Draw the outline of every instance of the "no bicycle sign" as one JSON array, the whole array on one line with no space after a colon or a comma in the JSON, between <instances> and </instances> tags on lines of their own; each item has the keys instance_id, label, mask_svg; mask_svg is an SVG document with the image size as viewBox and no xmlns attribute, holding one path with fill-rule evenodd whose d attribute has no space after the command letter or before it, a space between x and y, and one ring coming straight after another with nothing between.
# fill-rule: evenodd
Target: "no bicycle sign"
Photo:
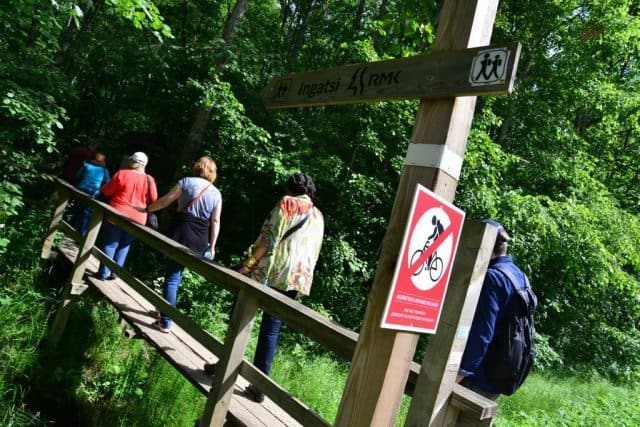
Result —
<instances>
[{"instance_id":1,"label":"no bicycle sign","mask_svg":"<svg viewBox=\"0 0 640 427\"><path fill-rule=\"evenodd\" d=\"M464 219L464 212L427 189L418 183L389 294L383 315L381 327L385 328L425 333L435 333L442 307Z\"/></svg>"}]
</instances>

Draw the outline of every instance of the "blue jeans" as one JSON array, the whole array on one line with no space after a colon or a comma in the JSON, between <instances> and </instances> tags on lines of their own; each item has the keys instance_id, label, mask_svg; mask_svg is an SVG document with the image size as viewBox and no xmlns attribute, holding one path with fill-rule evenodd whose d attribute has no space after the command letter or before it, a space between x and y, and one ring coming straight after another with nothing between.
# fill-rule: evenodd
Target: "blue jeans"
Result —
<instances>
[{"instance_id":1,"label":"blue jeans","mask_svg":"<svg viewBox=\"0 0 640 427\"><path fill-rule=\"evenodd\" d=\"M87 225L92 212L91 208L80 203L78 203L73 206L72 210L73 212L71 220L71 224L83 237L86 232Z\"/></svg>"},{"instance_id":2,"label":"blue jeans","mask_svg":"<svg viewBox=\"0 0 640 427\"><path fill-rule=\"evenodd\" d=\"M269 375L276 350L280 332L281 324L281 320L265 312L263 314L262 321L253 363L256 367L266 374ZM294 290L290 291L281 292L290 298L295 299L297 295L297 291Z\"/></svg>"},{"instance_id":3,"label":"blue jeans","mask_svg":"<svg viewBox=\"0 0 640 427\"><path fill-rule=\"evenodd\" d=\"M116 262L116 264L122 267L126 260L130 246L134 239L133 236L110 223L104 220L102 227L103 235L102 234L103 244L102 249L104 253ZM97 277L103 280L107 278L112 274L107 265L101 264Z\"/></svg>"},{"instance_id":4,"label":"blue jeans","mask_svg":"<svg viewBox=\"0 0 640 427\"><path fill-rule=\"evenodd\" d=\"M176 307L178 290L182 279L184 267L181 265L173 261L168 261L166 268L163 296L173 307ZM171 319L164 314L161 314L161 326L168 329L171 325Z\"/></svg>"}]
</instances>

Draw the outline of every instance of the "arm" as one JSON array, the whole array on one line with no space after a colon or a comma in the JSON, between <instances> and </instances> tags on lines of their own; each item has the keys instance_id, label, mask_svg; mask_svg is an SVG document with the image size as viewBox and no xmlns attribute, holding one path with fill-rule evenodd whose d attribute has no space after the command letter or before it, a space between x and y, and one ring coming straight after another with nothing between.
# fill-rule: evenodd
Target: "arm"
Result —
<instances>
[{"instance_id":1,"label":"arm","mask_svg":"<svg viewBox=\"0 0 640 427\"><path fill-rule=\"evenodd\" d=\"M211 231L210 240L210 248L212 255L212 260L215 256L215 247L218 236L219 235L221 210L222 200L220 200L212 213L211 218L210 233Z\"/></svg>"},{"instance_id":2,"label":"arm","mask_svg":"<svg viewBox=\"0 0 640 427\"><path fill-rule=\"evenodd\" d=\"M80 180L83 176L85 172L86 168L86 165L82 164L84 165L76 172L75 177Z\"/></svg>"},{"instance_id":3,"label":"arm","mask_svg":"<svg viewBox=\"0 0 640 427\"><path fill-rule=\"evenodd\" d=\"M182 190L180 186L176 184L169 192L148 205L146 209L147 212L153 212L164 208L172 203L179 198L182 193ZM156 191L156 198L157 196L157 189ZM153 187L155 188L155 184Z\"/></svg>"},{"instance_id":4,"label":"arm","mask_svg":"<svg viewBox=\"0 0 640 427\"><path fill-rule=\"evenodd\" d=\"M104 185L108 184L110 180L110 176L109 172L107 168L103 167L103 172L104 172L102 184Z\"/></svg>"},{"instance_id":5,"label":"arm","mask_svg":"<svg viewBox=\"0 0 640 427\"><path fill-rule=\"evenodd\" d=\"M114 195L116 191L119 187L120 173L116 172L111 180L106 184L101 187L101 193L108 197L110 197Z\"/></svg>"},{"instance_id":6,"label":"arm","mask_svg":"<svg viewBox=\"0 0 640 427\"><path fill-rule=\"evenodd\" d=\"M259 261L263 257L267 251L267 247L260 243L253 247L252 253L249 257L238 270L239 273L247 275L251 270Z\"/></svg>"},{"instance_id":7,"label":"arm","mask_svg":"<svg viewBox=\"0 0 640 427\"><path fill-rule=\"evenodd\" d=\"M489 346L494 336L497 318L500 310L501 304L501 288L498 282L492 277L492 273L488 271L484 281L482 290L479 298L470 333L460 367L458 379L476 374L486 355Z\"/></svg>"},{"instance_id":8,"label":"arm","mask_svg":"<svg viewBox=\"0 0 640 427\"><path fill-rule=\"evenodd\" d=\"M281 207L282 200L271 212L270 216L264 223L261 230L260 235L254 244L251 255L245 261L242 266L238 271L242 274L248 274L268 252L272 252L284 233L287 223L284 211Z\"/></svg>"},{"instance_id":9,"label":"arm","mask_svg":"<svg viewBox=\"0 0 640 427\"><path fill-rule=\"evenodd\" d=\"M153 177L149 175L147 175L147 179L149 180L149 185L148 194L149 200L151 203L155 202L158 198L158 192L157 187L155 181Z\"/></svg>"}]
</instances>

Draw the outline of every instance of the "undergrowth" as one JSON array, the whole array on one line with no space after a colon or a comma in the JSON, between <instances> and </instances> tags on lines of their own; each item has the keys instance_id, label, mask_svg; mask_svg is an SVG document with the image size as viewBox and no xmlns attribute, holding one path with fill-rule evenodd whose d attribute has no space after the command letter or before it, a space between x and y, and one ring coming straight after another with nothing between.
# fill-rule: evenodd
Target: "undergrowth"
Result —
<instances>
[{"instance_id":1,"label":"undergrowth","mask_svg":"<svg viewBox=\"0 0 640 427\"><path fill-rule=\"evenodd\" d=\"M205 398L151 347L142 341L123 339L117 312L103 301L95 298L84 298L74 309L61 342L54 345L46 340L46 328L51 312L59 300L60 287L66 278L66 273L45 269L38 263L40 239L44 232L42 212L22 216L11 242L20 242L0 256L0 273L3 285L0 289L0 388L0 424L10 426L66 425L101 426L189 426L202 414ZM513 397L501 397L496 426L640 426L640 406L637 387L616 385L599 378L583 379L568 376L534 373ZM304 336L284 327L272 374L276 381L327 420L334 421L348 373L348 363L338 359ZM197 275L187 272L180 293L179 308L198 321L218 338L223 339L233 302L232 295L205 281ZM149 260L134 253L131 259L132 266L144 266L134 271L147 271L144 281L160 290L162 279L162 258L155 256ZM254 351L260 319L258 315L247 351L249 361ZM404 396L396 425L403 425L410 401Z\"/></svg>"}]
</instances>

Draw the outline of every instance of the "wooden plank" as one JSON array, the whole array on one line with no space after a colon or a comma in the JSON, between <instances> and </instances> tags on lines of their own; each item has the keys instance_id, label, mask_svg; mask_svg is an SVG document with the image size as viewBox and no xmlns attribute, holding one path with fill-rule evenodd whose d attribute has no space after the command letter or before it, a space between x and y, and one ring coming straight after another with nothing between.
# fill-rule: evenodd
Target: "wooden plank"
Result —
<instances>
[{"instance_id":1,"label":"wooden plank","mask_svg":"<svg viewBox=\"0 0 640 427\"><path fill-rule=\"evenodd\" d=\"M363 324L335 424L340 427L365 425L386 426L394 424L402 395L409 374L410 366L419 335L403 332L397 332L380 328L381 321L414 190L418 182L447 200L453 201L458 179L434 167L405 165L401 177L388 228L383 240L379 261L367 307ZM440 100L421 100L411 138L411 144L427 144L443 146L463 159L475 105L475 96ZM489 43L499 0L446 0L440 16L434 51L472 47Z\"/></svg>"},{"instance_id":2,"label":"wooden plank","mask_svg":"<svg viewBox=\"0 0 640 427\"><path fill-rule=\"evenodd\" d=\"M278 108L357 103L372 101L412 99L433 99L458 96L491 95L511 93L521 47L519 43L506 44L447 51L436 51L430 54L382 61L347 65L331 69L317 70L287 75L272 79L261 92L263 103L268 108Z\"/></svg>"},{"instance_id":3,"label":"wooden plank","mask_svg":"<svg viewBox=\"0 0 640 427\"><path fill-rule=\"evenodd\" d=\"M207 400L203 417L204 426L212 426L223 425L233 390L233 386L236 382L249 340L254 319L258 309L258 301L250 296L246 291L241 291L236 299L227 334L223 351L217 366L216 374L213 379L212 389Z\"/></svg>"},{"instance_id":4,"label":"wooden plank","mask_svg":"<svg viewBox=\"0 0 640 427\"><path fill-rule=\"evenodd\" d=\"M128 284L130 293L137 296L138 299L147 301L151 303L150 311L155 310L165 313L172 318L173 322L186 330L188 334L192 335L211 351L218 354L222 351L223 345L220 341L202 329L199 324L172 306L153 290L148 287L128 271L117 265L113 261L97 248L93 248L92 254L105 264Z\"/></svg>"},{"instance_id":5,"label":"wooden plank","mask_svg":"<svg viewBox=\"0 0 640 427\"><path fill-rule=\"evenodd\" d=\"M54 343L58 342L61 338L69 318L71 311L86 288L84 289L76 285L81 282L88 264L91 250L97 238L102 221L103 213L99 210L94 210L89 220L86 236L82 239L71 273L71 277L64 287L62 300L58 307L55 317L51 325L49 336L50 340Z\"/></svg>"},{"instance_id":6,"label":"wooden plank","mask_svg":"<svg viewBox=\"0 0 640 427\"><path fill-rule=\"evenodd\" d=\"M257 299L265 310L280 318L290 327L314 339L347 360L351 358L357 337L356 333L315 312L299 302L284 296L280 293L230 269L212 263L185 247L152 229L131 222L104 203L88 198L85 202L94 209L103 211L106 218L110 220L142 242L204 277L208 280L234 293L244 289ZM157 306L161 305L161 298L153 299L153 291L139 287L142 283L129 273L111 263L116 274L122 274L130 284ZM172 317L176 316L176 320L183 323L182 327L189 328L185 323L191 321L185 315L180 321L180 312L174 311L167 305L162 308ZM70 192L74 198L80 193L63 180L56 180L57 185ZM93 254L108 262L95 248Z\"/></svg>"},{"instance_id":7,"label":"wooden plank","mask_svg":"<svg viewBox=\"0 0 640 427\"><path fill-rule=\"evenodd\" d=\"M49 259L51 254L51 250L58 227L63 220L63 215L69 201L69 193L65 188L59 187L55 206L49 228L46 233L42 246L40 258L44 260Z\"/></svg>"},{"instance_id":8,"label":"wooden plank","mask_svg":"<svg viewBox=\"0 0 640 427\"><path fill-rule=\"evenodd\" d=\"M314 339L345 360L351 360L358 338L358 334L320 315L307 307L264 286L258 284L234 271L202 260L201 258L180 249L173 250L172 248L181 246L148 228L135 225L125 220L119 225L137 238L158 251L169 254L175 260L182 262L189 268L228 290L235 292L247 285L251 287L252 295L257 295L262 305L273 314L279 317L290 327ZM148 310L158 309L165 310L175 318L177 324L184 325L190 322L192 326L185 326L198 340L217 353L221 353L222 343L216 340L212 341L207 337L198 335L199 325L170 306L158 295L126 270L118 266L97 248L93 248L92 254L107 263L110 269L117 273L131 285L131 289L137 293L139 300L149 300L152 304ZM75 256L77 249L74 242L80 241L80 237L70 225L63 221L58 225L59 229L73 238L64 238L60 243L61 248ZM406 391L411 394L420 369L419 364L413 363ZM70 192L74 198L79 194L78 190L61 180L56 180L56 185L62 190ZM94 209L107 211L111 207L92 199L86 202ZM191 345L201 345L195 340L190 340ZM180 252L180 257L175 256L176 251ZM230 273L229 277L223 276Z\"/></svg>"},{"instance_id":9,"label":"wooden plank","mask_svg":"<svg viewBox=\"0 0 640 427\"><path fill-rule=\"evenodd\" d=\"M121 283L113 285L120 280L105 282L89 279L94 283L117 310L131 323L133 328L149 343L173 366L205 396L210 392L211 388L212 377L205 374L202 369L205 362L214 358L213 354L207 351L200 353L195 352L190 346L184 345L185 331L175 325L170 333L166 334L154 328L152 324L155 320L144 308L137 305L124 290L127 284ZM262 406L250 401L243 391L248 383L244 381L238 381L233 388L229 411L241 425L254 426L280 426L299 425L290 417L286 417L283 422L281 414L267 402Z\"/></svg>"},{"instance_id":10,"label":"wooden plank","mask_svg":"<svg viewBox=\"0 0 640 427\"><path fill-rule=\"evenodd\" d=\"M455 384L451 400L451 404L462 412L477 420L488 420L492 419L497 415L498 405L495 401L491 400L460 385Z\"/></svg>"},{"instance_id":11,"label":"wooden plank","mask_svg":"<svg viewBox=\"0 0 640 427\"><path fill-rule=\"evenodd\" d=\"M292 396L285 390L258 369L252 364L244 360L239 373L250 382L255 385L271 399L275 402L278 407L281 408L284 414L288 414L306 427L326 427L330 425L307 406L296 398Z\"/></svg>"},{"instance_id":12,"label":"wooden plank","mask_svg":"<svg viewBox=\"0 0 640 427\"><path fill-rule=\"evenodd\" d=\"M108 281L101 281L89 276L88 281L105 296L137 333L158 350L160 354L199 390L206 396L210 392L212 378L204 373L203 368L205 362L216 362L219 358L206 347L198 342L175 322L170 333L166 334L155 329L152 324L155 320L151 313L154 306L135 290L120 279ZM262 404L254 403L243 391L250 384L244 377L238 377L229 406L229 412L241 425L254 426L327 426L326 422L313 413L302 416L298 414L291 415L268 397ZM70 238L63 238L58 250L73 263L77 255L77 246ZM284 391L281 392L286 396L280 400L292 407L299 403L304 411L310 412L308 408ZM87 266L90 271L97 271L99 260L91 256ZM243 361L238 371L256 370L249 362ZM311 420L308 424L299 422L295 417ZM277 387L270 378L265 377L267 382ZM200 335L209 334L204 330ZM295 403L287 403L288 399ZM252 366L246 369L245 365ZM118 271L120 278L122 272Z\"/></svg>"},{"instance_id":13,"label":"wooden plank","mask_svg":"<svg viewBox=\"0 0 640 427\"><path fill-rule=\"evenodd\" d=\"M440 323L436 334L430 338L421 367L421 372L416 385L406 421L407 426L428 426L443 425L447 407L455 382L480 293L495 241L495 233L491 233L491 227L483 223L467 220L464 224L449 287L443 307Z\"/></svg>"},{"instance_id":14,"label":"wooden plank","mask_svg":"<svg viewBox=\"0 0 640 427\"><path fill-rule=\"evenodd\" d=\"M247 289L250 294L258 297L261 304L272 313L280 317L289 326L307 335L347 360L351 360L358 338L358 334L339 325L299 303L228 269L203 261L197 256L187 250L176 248L177 244L150 229L133 224L120 218L115 211L111 211L110 215L120 221L123 228L156 250L174 255L174 260L185 261L192 269L229 290ZM144 307L147 312L157 308L164 310L175 319L174 335L197 353L210 355L206 362L214 362L218 359L212 353L220 353L221 343L205 331L195 322L170 306L158 295L126 270L119 267L96 248L92 248L92 254L103 260L117 274L132 285L124 291ZM281 407L286 407L283 417L289 413L304 426L325 425L327 423L315 414L309 415L307 406L291 396L247 361L243 361L240 374L256 384ZM63 238L59 245L61 252L74 262L78 247L71 238ZM421 366L411 361L410 366L409 378L404 391L411 395ZM94 200L87 200L88 204L94 209L108 211L110 207ZM67 224L61 221L58 228L79 238L78 234ZM74 198L78 190L59 180L58 185L73 193ZM246 405L254 412L258 411L255 402L244 400L242 405ZM97 271L98 261L92 256L90 268ZM208 392L208 387L198 383L198 388L204 393ZM240 377L238 382L243 389L248 383ZM179 333L183 325L189 333Z\"/></svg>"}]
</instances>

